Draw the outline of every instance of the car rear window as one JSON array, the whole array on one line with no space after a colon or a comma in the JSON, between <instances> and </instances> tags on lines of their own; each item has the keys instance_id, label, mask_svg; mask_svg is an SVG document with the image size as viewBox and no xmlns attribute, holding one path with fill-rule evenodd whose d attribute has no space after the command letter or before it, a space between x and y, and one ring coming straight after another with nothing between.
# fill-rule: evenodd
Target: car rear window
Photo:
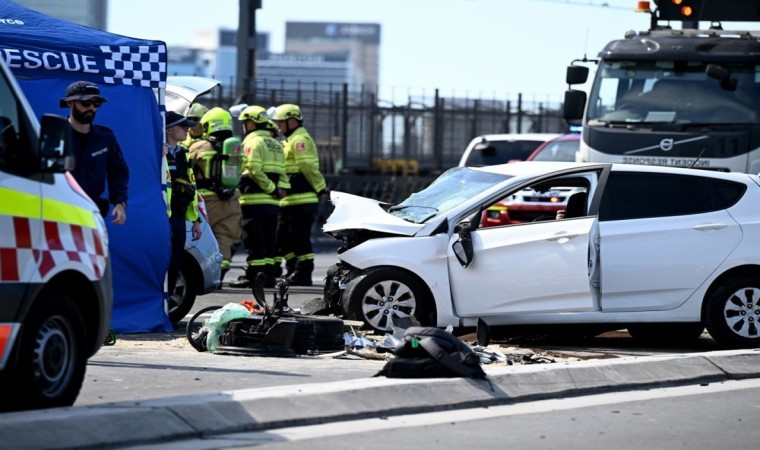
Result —
<instances>
[{"instance_id":1,"label":"car rear window","mask_svg":"<svg viewBox=\"0 0 760 450\"><path fill-rule=\"evenodd\" d=\"M605 186L599 211L599 220L606 221L674 216L704 213L727 208L738 201L744 191L744 184L702 177L670 174L612 172Z\"/></svg>"},{"instance_id":2,"label":"car rear window","mask_svg":"<svg viewBox=\"0 0 760 450\"><path fill-rule=\"evenodd\" d=\"M488 141L488 145L484 149L477 148L473 148L466 162L465 166L476 167L500 164L518 160L521 161L525 160L544 141L524 140L518 141Z\"/></svg>"}]
</instances>

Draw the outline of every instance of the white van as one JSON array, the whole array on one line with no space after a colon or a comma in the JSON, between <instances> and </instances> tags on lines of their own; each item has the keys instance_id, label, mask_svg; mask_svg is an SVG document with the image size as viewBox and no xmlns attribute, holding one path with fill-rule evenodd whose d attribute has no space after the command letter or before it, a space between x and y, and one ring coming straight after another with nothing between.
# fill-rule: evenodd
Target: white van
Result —
<instances>
[{"instance_id":1,"label":"white van","mask_svg":"<svg viewBox=\"0 0 760 450\"><path fill-rule=\"evenodd\" d=\"M44 115L41 126L4 61L0 57L0 399L0 411L70 406L74 403L82 386L88 358L95 354L104 342L109 330L113 299L107 231L97 207L85 194L67 171L74 167L73 150L70 146L70 127L64 117Z\"/></svg>"},{"instance_id":2,"label":"white van","mask_svg":"<svg viewBox=\"0 0 760 450\"><path fill-rule=\"evenodd\" d=\"M548 141L560 136L560 134L550 133L521 133L519 134L489 134L476 137L467 146L459 162L459 167L478 167L526 160L536 148Z\"/></svg>"}]
</instances>

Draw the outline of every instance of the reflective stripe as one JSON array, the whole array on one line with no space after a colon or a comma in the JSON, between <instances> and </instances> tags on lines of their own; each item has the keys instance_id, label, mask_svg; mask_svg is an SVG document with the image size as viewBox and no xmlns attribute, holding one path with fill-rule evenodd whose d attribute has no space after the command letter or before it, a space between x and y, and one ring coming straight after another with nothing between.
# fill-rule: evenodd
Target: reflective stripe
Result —
<instances>
[{"instance_id":1,"label":"reflective stripe","mask_svg":"<svg viewBox=\"0 0 760 450\"><path fill-rule=\"evenodd\" d=\"M4 215L64 223L92 228L96 227L95 219L92 211L62 201L46 198L20 191L0 187L0 197L4 200L0 204L0 215ZM40 201L43 203L40 211Z\"/></svg>"},{"instance_id":2,"label":"reflective stripe","mask_svg":"<svg viewBox=\"0 0 760 450\"><path fill-rule=\"evenodd\" d=\"M13 345L20 328L20 324L16 323L0 323L0 370L4 369L6 364L12 351Z\"/></svg>"}]
</instances>

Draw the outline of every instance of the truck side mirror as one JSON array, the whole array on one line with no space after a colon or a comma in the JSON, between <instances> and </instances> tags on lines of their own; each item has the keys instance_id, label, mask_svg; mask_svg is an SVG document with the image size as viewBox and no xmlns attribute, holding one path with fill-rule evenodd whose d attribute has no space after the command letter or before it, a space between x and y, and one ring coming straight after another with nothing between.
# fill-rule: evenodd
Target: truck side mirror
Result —
<instances>
[{"instance_id":1,"label":"truck side mirror","mask_svg":"<svg viewBox=\"0 0 760 450\"><path fill-rule=\"evenodd\" d=\"M571 65L567 67L566 74L566 83L569 85L578 84L582 84L587 81L589 72L589 68L585 66L577 65Z\"/></svg>"},{"instance_id":2,"label":"truck side mirror","mask_svg":"<svg viewBox=\"0 0 760 450\"><path fill-rule=\"evenodd\" d=\"M586 105L587 95L585 91L569 89L565 91L563 110L563 118L567 121L577 121L583 118L585 103Z\"/></svg>"}]
</instances>

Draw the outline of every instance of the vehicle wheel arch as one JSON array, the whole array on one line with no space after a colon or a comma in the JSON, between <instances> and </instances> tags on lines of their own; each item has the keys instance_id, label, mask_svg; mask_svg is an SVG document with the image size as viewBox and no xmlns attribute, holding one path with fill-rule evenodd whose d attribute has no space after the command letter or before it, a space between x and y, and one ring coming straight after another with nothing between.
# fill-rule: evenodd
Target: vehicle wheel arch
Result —
<instances>
[{"instance_id":1,"label":"vehicle wheel arch","mask_svg":"<svg viewBox=\"0 0 760 450\"><path fill-rule=\"evenodd\" d=\"M709 300L715 292L719 288L726 283L727 280L748 276L754 276L760 278L760 265L749 265L736 266L726 271L714 279L706 291L702 301L701 314L701 321L705 324Z\"/></svg>"},{"instance_id":2,"label":"vehicle wheel arch","mask_svg":"<svg viewBox=\"0 0 760 450\"><path fill-rule=\"evenodd\" d=\"M54 296L65 295L73 299L80 307L81 314L85 325L85 338L89 352L88 356L94 353L96 347L98 348L105 338L105 334L101 339L97 336L101 316L107 312L100 311L96 292L92 281L86 278L82 273L72 270L59 273L49 280L35 297L34 303L29 305L24 314L26 317L40 303Z\"/></svg>"},{"instance_id":3,"label":"vehicle wheel arch","mask_svg":"<svg viewBox=\"0 0 760 450\"><path fill-rule=\"evenodd\" d=\"M760 335L758 331L758 303L756 291L760 290L760 266L754 265L743 265L728 270L715 279L705 293L702 309L702 320L713 339L723 348L756 348L760 342Z\"/></svg>"},{"instance_id":4,"label":"vehicle wheel arch","mask_svg":"<svg viewBox=\"0 0 760 450\"><path fill-rule=\"evenodd\" d=\"M185 267L186 266L190 268L191 274L191 279L186 279L185 283L192 286L196 293L201 291L202 283L203 273L197 260L195 256L185 249L184 251L182 262L182 266Z\"/></svg>"},{"instance_id":5,"label":"vehicle wheel arch","mask_svg":"<svg viewBox=\"0 0 760 450\"><path fill-rule=\"evenodd\" d=\"M367 275L385 270L391 270L400 272L412 278L419 284L423 291L424 298L422 299L425 303L429 316L429 321L434 327L437 323L437 309L435 300L432 289L425 280L411 270L400 266L390 265L383 265L381 266L375 266L364 269L353 269L350 275L349 283L354 281L363 275ZM350 315L346 302L350 299L346 298L343 301L343 309Z\"/></svg>"}]
</instances>

